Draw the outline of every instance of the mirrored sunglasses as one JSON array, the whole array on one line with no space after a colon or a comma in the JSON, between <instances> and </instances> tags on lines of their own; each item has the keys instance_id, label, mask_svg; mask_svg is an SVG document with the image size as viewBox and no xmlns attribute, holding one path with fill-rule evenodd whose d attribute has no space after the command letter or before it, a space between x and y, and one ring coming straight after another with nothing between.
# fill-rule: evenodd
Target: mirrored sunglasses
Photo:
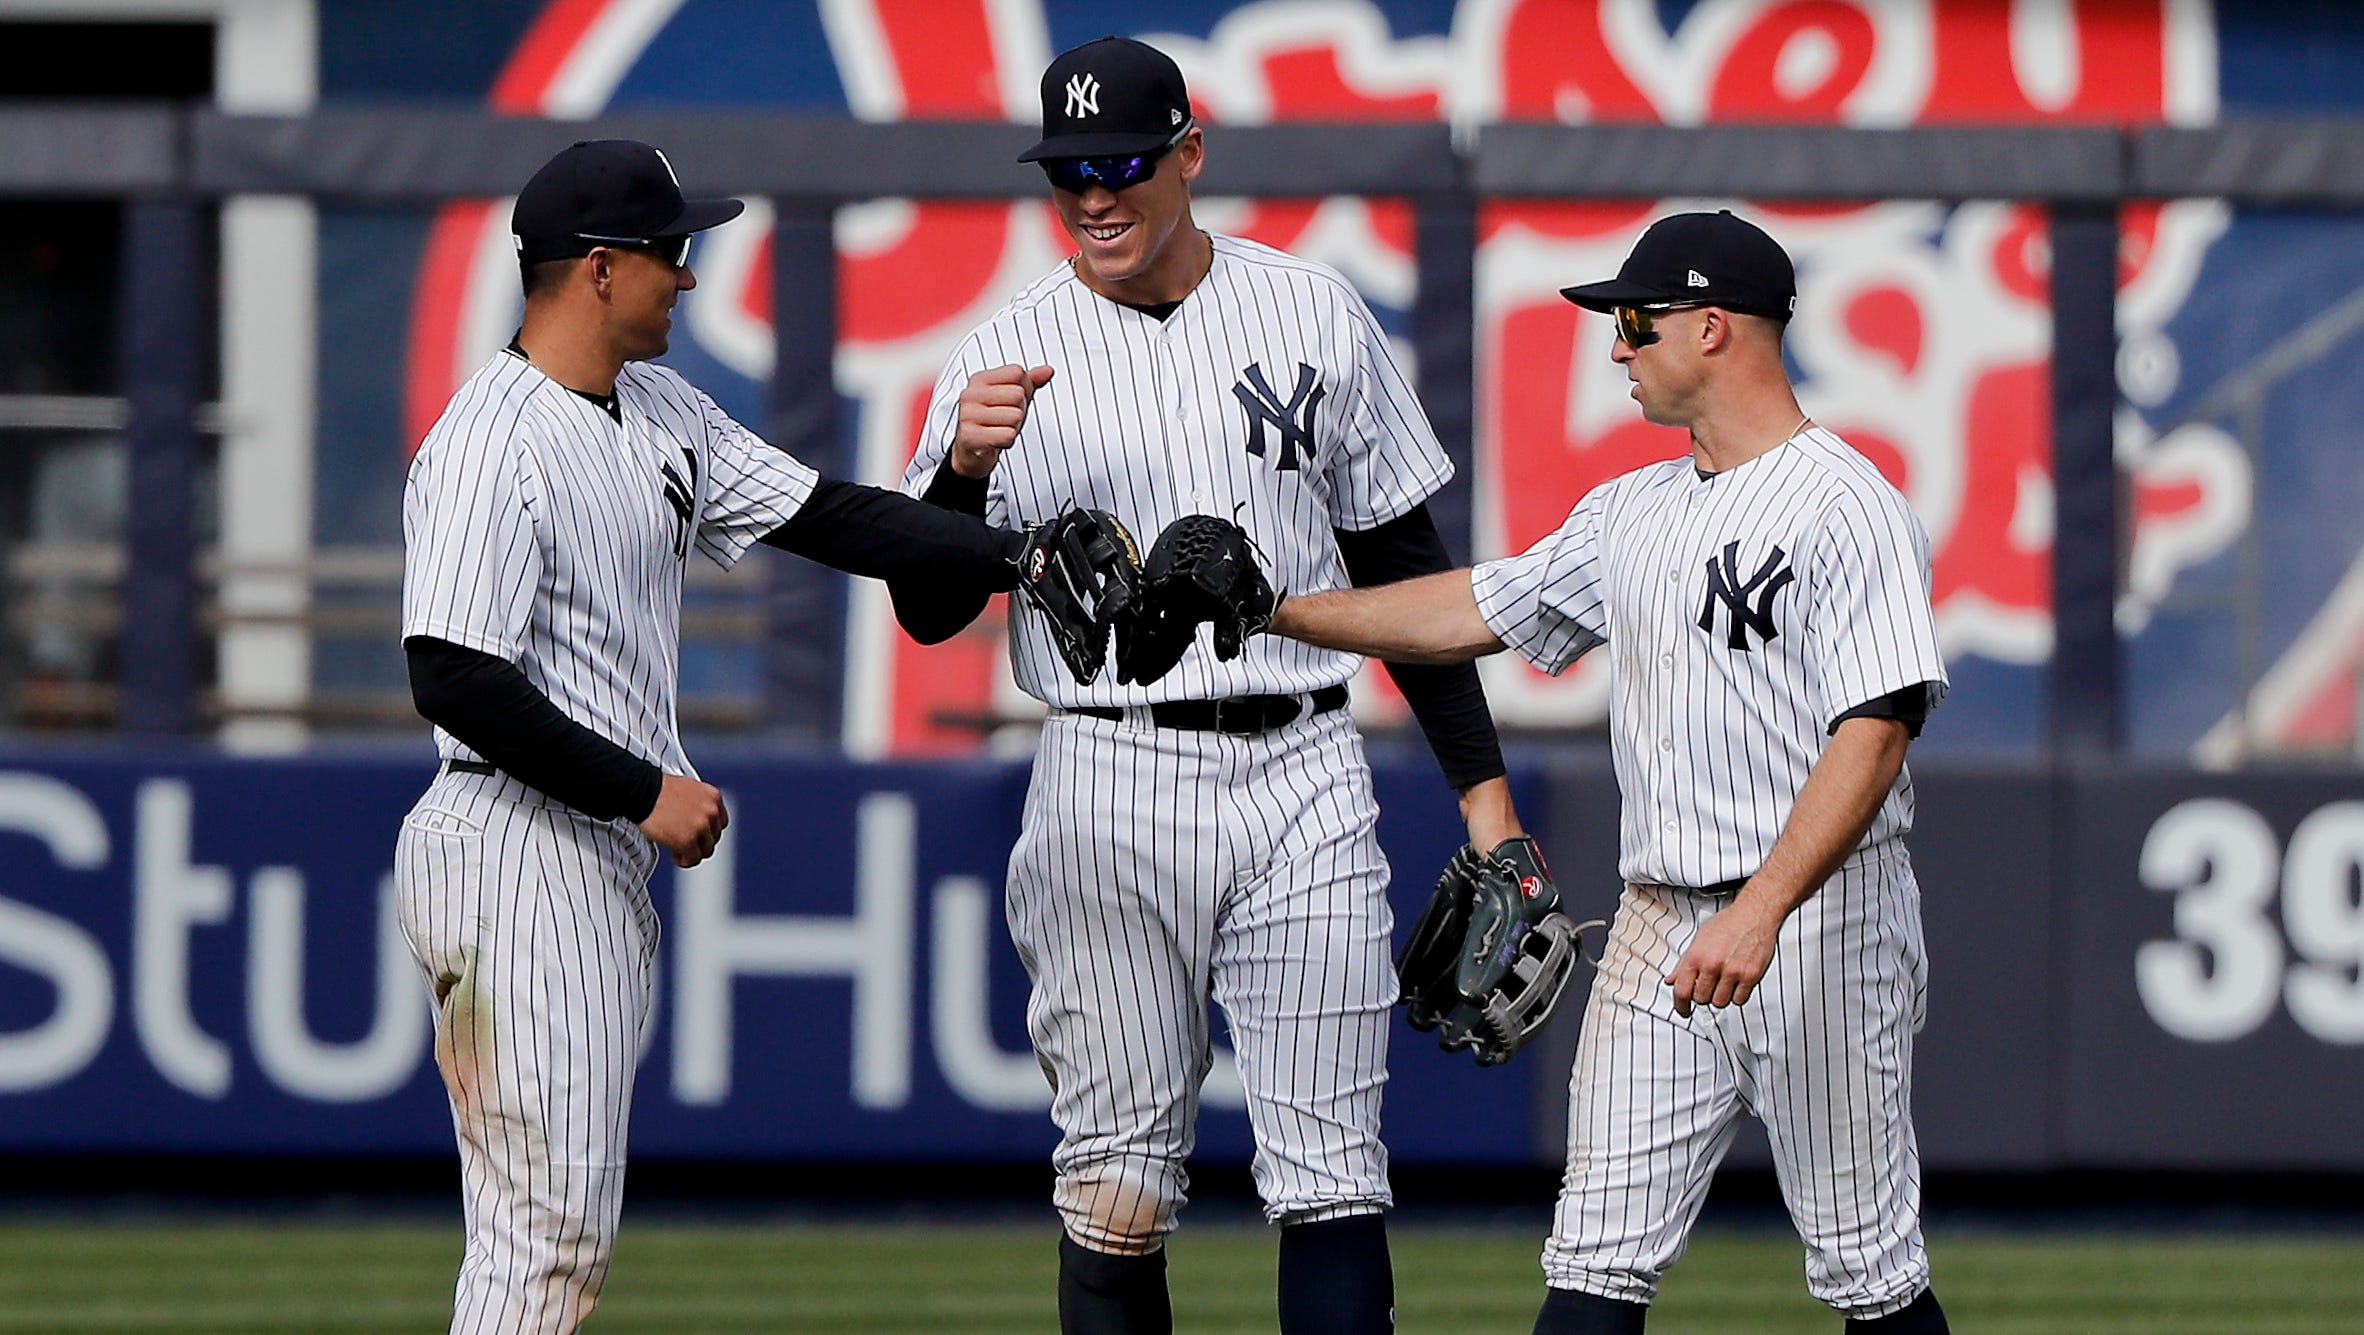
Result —
<instances>
[{"instance_id":1,"label":"mirrored sunglasses","mask_svg":"<svg viewBox=\"0 0 2364 1335\"><path fill-rule=\"evenodd\" d=\"M640 250L677 269L687 265L693 234L686 233L652 238L637 238L602 236L591 234L577 234L579 239L610 247Z\"/></svg>"},{"instance_id":2,"label":"mirrored sunglasses","mask_svg":"<svg viewBox=\"0 0 2364 1335\"><path fill-rule=\"evenodd\" d=\"M1611 309L1619 337L1631 347L1637 350L1654 344L1661 337L1655 328L1656 316L1674 311L1700 308L1701 303L1669 303L1644 307L1619 306Z\"/></svg>"},{"instance_id":3,"label":"mirrored sunglasses","mask_svg":"<svg viewBox=\"0 0 2364 1335\"><path fill-rule=\"evenodd\" d=\"M1096 185L1116 193L1145 181L1155 174L1157 162L1179 144L1195 122L1186 121L1165 144L1141 154L1078 158L1045 158L1040 163L1052 185L1059 190L1079 194Z\"/></svg>"}]
</instances>

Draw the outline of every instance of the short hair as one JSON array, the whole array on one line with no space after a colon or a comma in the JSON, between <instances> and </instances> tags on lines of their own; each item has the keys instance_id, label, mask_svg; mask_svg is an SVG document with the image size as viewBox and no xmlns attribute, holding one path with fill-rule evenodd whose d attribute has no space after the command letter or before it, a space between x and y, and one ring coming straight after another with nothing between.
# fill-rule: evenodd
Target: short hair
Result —
<instances>
[{"instance_id":1,"label":"short hair","mask_svg":"<svg viewBox=\"0 0 2364 1335\"><path fill-rule=\"evenodd\" d=\"M1776 348L1783 345L1789 320L1741 312L1732 312L1737 318L1753 322L1769 333Z\"/></svg>"},{"instance_id":2,"label":"short hair","mask_svg":"<svg viewBox=\"0 0 2364 1335\"><path fill-rule=\"evenodd\" d=\"M581 256L538 261L520 261L520 275L523 294L528 299L554 291L564 282L567 273Z\"/></svg>"}]
</instances>

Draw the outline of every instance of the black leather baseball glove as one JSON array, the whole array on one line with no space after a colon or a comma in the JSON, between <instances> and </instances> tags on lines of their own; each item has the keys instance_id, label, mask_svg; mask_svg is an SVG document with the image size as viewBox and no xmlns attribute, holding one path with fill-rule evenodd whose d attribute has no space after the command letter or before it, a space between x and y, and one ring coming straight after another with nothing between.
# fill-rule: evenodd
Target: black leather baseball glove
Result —
<instances>
[{"instance_id":1,"label":"black leather baseball glove","mask_svg":"<svg viewBox=\"0 0 2364 1335\"><path fill-rule=\"evenodd\" d=\"M1104 510L1073 508L1028 529L1018 556L1018 593L1042 612L1054 645L1079 685L1092 681L1106 659L1112 624L1133 604L1141 570L1134 539L1116 517Z\"/></svg>"},{"instance_id":2,"label":"black leather baseball glove","mask_svg":"<svg viewBox=\"0 0 2364 1335\"><path fill-rule=\"evenodd\" d=\"M1481 1066L1505 1063L1548 1023L1581 957L1581 932L1600 923L1574 924L1559 909L1559 894L1533 838L1519 835L1482 856L1466 844L1449 862L1397 960L1401 1000L1415 1029L1438 1032L1440 1045L1448 1051L1470 1049Z\"/></svg>"},{"instance_id":3,"label":"black leather baseball glove","mask_svg":"<svg viewBox=\"0 0 2364 1335\"><path fill-rule=\"evenodd\" d=\"M1217 515L1189 515L1172 522L1159 536L1143 566L1139 594L1129 611L1118 619L1116 633L1117 680L1124 684L1144 684L1158 679L1175 666L1190 647L1202 622L1213 624L1213 648L1218 658L1227 661L1240 657L1246 638L1266 629L1279 600L1258 563L1253 543L1238 524Z\"/></svg>"}]
</instances>

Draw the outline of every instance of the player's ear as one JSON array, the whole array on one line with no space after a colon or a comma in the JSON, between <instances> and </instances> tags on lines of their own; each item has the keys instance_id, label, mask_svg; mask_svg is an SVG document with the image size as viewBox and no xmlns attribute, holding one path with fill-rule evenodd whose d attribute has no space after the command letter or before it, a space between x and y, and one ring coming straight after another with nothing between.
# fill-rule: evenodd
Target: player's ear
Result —
<instances>
[{"instance_id":1,"label":"player's ear","mask_svg":"<svg viewBox=\"0 0 2364 1335\"><path fill-rule=\"evenodd\" d=\"M1182 180L1187 184L1195 181L1203 168L1204 155L1203 132L1194 125L1174 150Z\"/></svg>"},{"instance_id":2,"label":"player's ear","mask_svg":"<svg viewBox=\"0 0 2364 1335\"><path fill-rule=\"evenodd\" d=\"M1696 341L1698 351L1704 354L1711 354L1724 350L1732 341L1735 332L1734 315L1720 307L1711 306L1702 309Z\"/></svg>"}]
</instances>

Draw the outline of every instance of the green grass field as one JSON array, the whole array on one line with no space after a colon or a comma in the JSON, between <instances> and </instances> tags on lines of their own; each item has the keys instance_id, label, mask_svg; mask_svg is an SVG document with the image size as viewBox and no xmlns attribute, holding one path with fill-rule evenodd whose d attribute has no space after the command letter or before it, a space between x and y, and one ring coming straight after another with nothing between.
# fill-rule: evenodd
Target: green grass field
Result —
<instances>
[{"instance_id":1,"label":"green grass field","mask_svg":"<svg viewBox=\"0 0 2364 1335\"><path fill-rule=\"evenodd\" d=\"M17 1222L0 1227L0 1332L201 1332L225 1335L437 1331L443 1327L457 1228L394 1223L114 1224ZM715 1332L1044 1332L1054 1330L1051 1235L1029 1227L806 1223L718 1227L639 1222L627 1226L602 1310L589 1329L602 1335ZM1939 1284L1957 1331L2015 1335L2346 1335L2364 1328L2364 1239L2351 1235L2246 1236L1939 1233L1933 1240ZM1540 1295L1532 1237L1508 1230L1403 1227L1395 1231L1400 1328L1409 1335L1525 1335ZM1707 1232L1667 1283L1651 1325L1652 1333L1838 1331L1838 1321L1804 1296L1797 1243L1776 1234ZM1203 1334L1272 1330L1273 1240L1261 1228L1221 1226L1188 1229L1176 1242L1172 1262L1178 1330Z\"/></svg>"}]
</instances>

